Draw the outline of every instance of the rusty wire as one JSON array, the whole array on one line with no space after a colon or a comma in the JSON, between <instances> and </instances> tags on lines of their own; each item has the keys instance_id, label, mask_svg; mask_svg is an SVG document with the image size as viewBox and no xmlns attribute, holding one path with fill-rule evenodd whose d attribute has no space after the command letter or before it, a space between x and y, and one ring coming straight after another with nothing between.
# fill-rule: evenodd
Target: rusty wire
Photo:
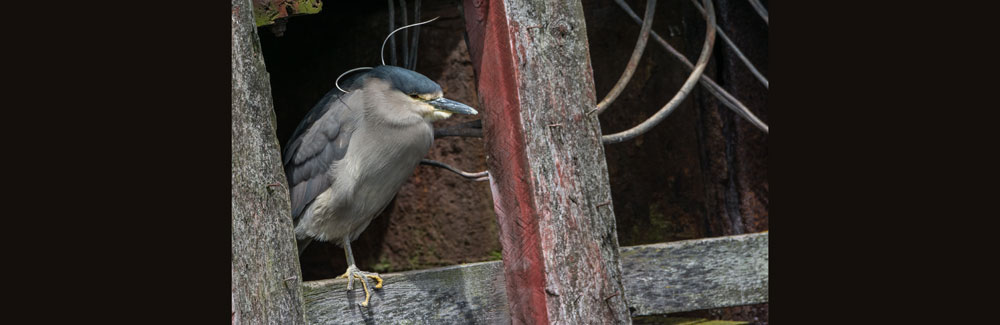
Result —
<instances>
[{"instance_id":1,"label":"rusty wire","mask_svg":"<svg viewBox=\"0 0 1000 325\"><path fill-rule=\"evenodd\" d=\"M748 0L751 5L755 10L761 17L764 20L765 24L769 26L768 17L768 13L767 11L759 1L760 0Z\"/></svg>"},{"instance_id":2,"label":"rusty wire","mask_svg":"<svg viewBox=\"0 0 1000 325\"><path fill-rule=\"evenodd\" d=\"M467 179L471 179L475 181L484 181L489 179L488 171L484 171L475 173L465 172L446 164L442 162L437 161L428 159L422 159L420 164L432 166L446 169Z\"/></svg>"},{"instance_id":3,"label":"rusty wire","mask_svg":"<svg viewBox=\"0 0 1000 325\"><path fill-rule=\"evenodd\" d=\"M716 19L715 14L714 7L711 0L704 0L708 14L705 39L701 54L692 72L675 96L657 112L651 117L634 127L625 131L609 135L602 136L602 143L606 144L619 143L633 138L644 133L661 122L667 116L674 111L690 92L703 73L711 56L711 54L714 44L716 31L715 24ZM624 5L623 2L618 5Z\"/></svg>"},{"instance_id":4,"label":"rusty wire","mask_svg":"<svg viewBox=\"0 0 1000 325\"><path fill-rule=\"evenodd\" d=\"M607 95L597 105L595 109L587 113L594 113L600 114L604 111L615 101L630 81L636 69L645 49L652 26L653 18L655 12L656 0L647 0L645 12L640 32L639 38L625 69L617 82ZM625 0L614 0L617 2L622 2Z\"/></svg>"},{"instance_id":5,"label":"rusty wire","mask_svg":"<svg viewBox=\"0 0 1000 325\"><path fill-rule=\"evenodd\" d=\"M736 53L738 57L758 80L761 81L765 88L769 88L769 82L750 61L734 43L730 39L718 25L715 26L719 35L730 48ZM700 12L704 15L706 14L704 9L698 2L697 0L690 0Z\"/></svg>"},{"instance_id":6,"label":"rusty wire","mask_svg":"<svg viewBox=\"0 0 1000 325\"><path fill-rule=\"evenodd\" d=\"M766 133L768 133L769 127L757 117L741 102L707 76L702 75L700 83L723 104L735 112ZM668 43L654 31L651 32L653 39L657 41L661 46L684 64L689 69L693 70L694 66L687 58ZM620 4L620 7L637 23L641 23L640 19L630 7L626 4Z\"/></svg>"}]
</instances>

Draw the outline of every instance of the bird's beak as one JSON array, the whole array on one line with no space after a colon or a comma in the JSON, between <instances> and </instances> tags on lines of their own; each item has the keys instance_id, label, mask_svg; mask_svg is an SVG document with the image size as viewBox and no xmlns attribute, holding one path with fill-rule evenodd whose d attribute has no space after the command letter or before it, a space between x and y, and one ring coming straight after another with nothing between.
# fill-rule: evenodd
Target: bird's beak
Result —
<instances>
[{"instance_id":1,"label":"bird's beak","mask_svg":"<svg viewBox=\"0 0 1000 325\"><path fill-rule=\"evenodd\" d=\"M426 102L431 105L437 109L455 113L473 115L479 114L476 110L469 106L459 102L442 97L437 99Z\"/></svg>"}]
</instances>

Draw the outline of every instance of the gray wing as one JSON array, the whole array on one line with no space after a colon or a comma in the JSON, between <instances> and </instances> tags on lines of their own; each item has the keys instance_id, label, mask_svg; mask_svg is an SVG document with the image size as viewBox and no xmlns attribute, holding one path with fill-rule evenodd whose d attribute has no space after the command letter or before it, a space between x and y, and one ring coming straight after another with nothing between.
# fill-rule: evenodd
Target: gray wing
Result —
<instances>
[{"instance_id":1,"label":"gray wing","mask_svg":"<svg viewBox=\"0 0 1000 325\"><path fill-rule=\"evenodd\" d=\"M344 94L334 88L312 109L298 126L284 152L284 165L290 189L292 216L296 225L305 208L321 193L330 187L332 181L328 173L331 164L343 158L346 154L352 133L362 113L360 107L348 108L344 100L349 94Z\"/></svg>"}]
</instances>

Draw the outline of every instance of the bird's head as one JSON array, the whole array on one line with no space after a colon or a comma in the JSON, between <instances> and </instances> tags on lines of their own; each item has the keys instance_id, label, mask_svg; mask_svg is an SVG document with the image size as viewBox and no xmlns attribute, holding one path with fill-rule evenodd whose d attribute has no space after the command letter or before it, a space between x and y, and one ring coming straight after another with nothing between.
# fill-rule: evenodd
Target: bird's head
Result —
<instances>
[{"instance_id":1,"label":"bird's head","mask_svg":"<svg viewBox=\"0 0 1000 325\"><path fill-rule=\"evenodd\" d=\"M368 77L364 85L365 91L369 97L381 109L388 109L387 113L398 114L415 113L428 122L449 118L453 113L474 115L478 113L474 108L462 103L442 97L442 87L425 76L414 71L398 67L382 65L374 68L368 73Z\"/></svg>"}]
</instances>

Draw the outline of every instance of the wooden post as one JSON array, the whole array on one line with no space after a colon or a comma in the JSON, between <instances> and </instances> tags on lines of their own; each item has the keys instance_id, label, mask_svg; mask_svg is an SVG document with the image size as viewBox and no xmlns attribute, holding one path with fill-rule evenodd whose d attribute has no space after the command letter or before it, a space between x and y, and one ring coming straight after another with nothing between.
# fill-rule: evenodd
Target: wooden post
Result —
<instances>
[{"instance_id":1,"label":"wooden post","mask_svg":"<svg viewBox=\"0 0 1000 325\"><path fill-rule=\"evenodd\" d=\"M498 217L508 301L512 320L516 323L606 323L630 323L621 276L620 258L598 116L586 114L597 105L583 12L580 1L516 0L464 0L464 6L470 52L476 72L495 210Z\"/></svg>"},{"instance_id":2,"label":"wooden post","mask_svg":"<svg viewBox=\"0 0 1000 325\"><path fill-rule=\"evenodd\" d=\"M273 109L269 80L260 51L250 0L232 0L232 108L232 132L231 136L232 160L232 270L232 324L304 324L304 306L301 288L301 278L290 214L290 201L275 134Z\"/></svg>"}]
</instances>

